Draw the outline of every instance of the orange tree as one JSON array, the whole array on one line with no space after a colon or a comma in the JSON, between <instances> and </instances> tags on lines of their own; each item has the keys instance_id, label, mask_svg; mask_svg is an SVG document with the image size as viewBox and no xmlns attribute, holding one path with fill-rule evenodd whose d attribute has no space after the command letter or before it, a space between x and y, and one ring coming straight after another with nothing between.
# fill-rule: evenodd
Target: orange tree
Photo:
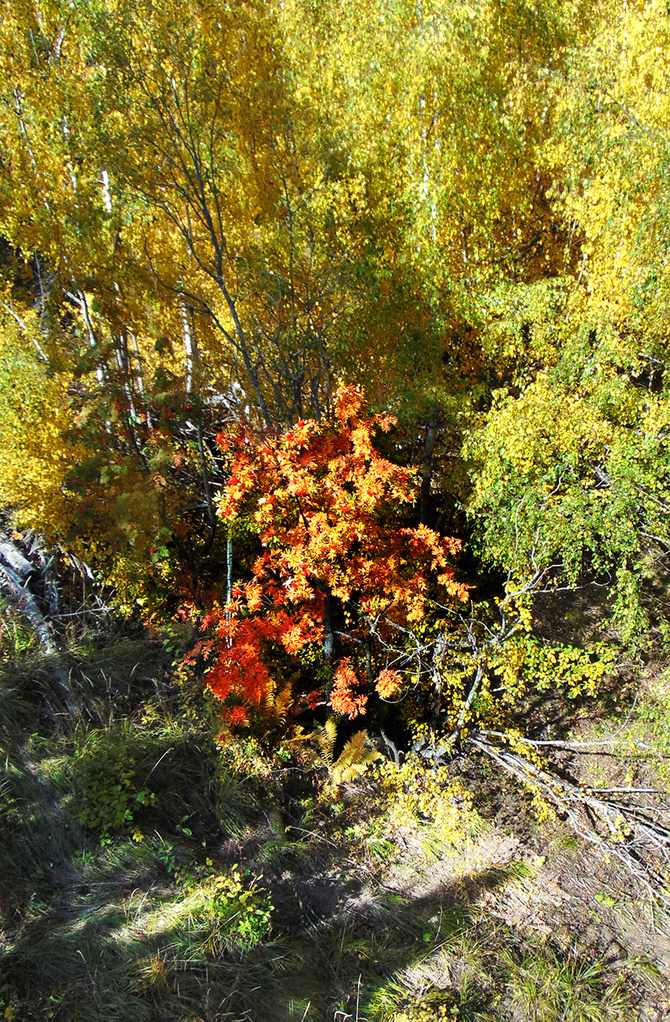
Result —
<instances>
[{"instance_id":1,"label":"orange tree","mask_svg":"<svg viewBox=\"0 0 670 1022\"><path fill-rule=\"evenodd\" d=\"M435 596L454 605L467 598L467 588L456 580L453 561L461 545L457 539L444 538L424 525L408 525L417 493L411 472L382 457L373 445L375 430L388 431L395 422L389 415L367 415L361 392L348 385L337 392L331 421L302 420L288 430L259 435L244 427L218 438L230 461L230 474L220 500L219 513L229 531L251 530L259 547L247 579L230 588L227 600L211 601L204 622L211 635L196 648L211 661L207 677L209 688L224 703L224 714L230 723L244 723L250 709L289 684L296 684L313 704L325 696L333 710L353 718L365 710L371 695L387 701L401 694L403 669L402 636L424 617L427 601Z\"/></svg>"}]
</instances>

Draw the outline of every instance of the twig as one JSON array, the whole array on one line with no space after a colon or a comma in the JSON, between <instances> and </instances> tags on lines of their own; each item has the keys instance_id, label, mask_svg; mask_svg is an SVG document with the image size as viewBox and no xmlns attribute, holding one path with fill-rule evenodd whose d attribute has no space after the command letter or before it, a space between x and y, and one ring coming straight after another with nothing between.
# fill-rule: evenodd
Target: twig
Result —
<instances>
[{"instance_id":1,"label":"twig","mask_svg":"<svg viewBox=\"0 0 670 1022\"><path fill-rule=\"evenodd\" d=\"M517 740L533 747L555 747L579 753L582 749L587 750L595 747L604 746L614 747L619 744L612 737L604 739L570 742L555 740L539 740L520 736ZM635 741L635 748L652 752L659 758L669 758L668 754L663 754L653 746ZM505 739L510 737L503 732L486 729L482 729L479 734Z\"/></svg>"},{"instance_id":2,"label":"twig","mask_svg":"<svg viewBox=\"0 0 670 1022\"><path fill-rule=\"evenodd\" d=\"M670 860L670 835L666 829L650 820L641 809L618 803L610 803L552 773L547 772L519 755L494 746L476 734L470 738L471 743L505 770L530 787L540 791L555 810L566 817L577 834L594 845L605 855L617 858L627 872L648 889L651 895L666 907L670 907L670 893L663 875L644 853L654 852L666 863ZM608 829L612 840L606 840L577 812L580 808L592 819L600 820ZM627 824L627 832L622 834L621 823Z\"/></svg>"}]
</instances>

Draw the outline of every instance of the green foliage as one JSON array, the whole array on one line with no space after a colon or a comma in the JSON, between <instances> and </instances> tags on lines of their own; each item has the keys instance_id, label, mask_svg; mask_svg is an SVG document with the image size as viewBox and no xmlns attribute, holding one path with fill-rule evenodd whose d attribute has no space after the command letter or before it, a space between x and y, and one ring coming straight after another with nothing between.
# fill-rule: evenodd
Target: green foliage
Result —
<instances>
[{"instance_id":1,"label":"green foliage","mask_svg":"<svg viewBox=\"0 0 670 1022\"><path fill-rule=\"evenodd\" d=\"M279 990L292 1017L345 1017L596 1022L635 1010L602 964L492 926L485 945L454 936L470 911L458 905L442 940L459 960L441 972L442 987L421 970L450 911L442 894L414 897L374 891L375 923L342 906L362 874L374 885L381 865L466 857L483 829L469 752L494 737L486 784L496 783L494 762L546 786L565 780L523 735L544 737L557 716L597 704L628 649L669 639L666 572L670 538L670 22L666 0L359 0L247 0L17 2L0 21L0 490L15 522L39 530L89 562L118 605L171 640L158 653L136 659L137 645L82 649L63 659L83 711L75 729L55 708L52 672L14 611L0 617L0 893L8 928L10 986L0 986L4 1014L117 1019L275 1017ZM387 471L405 479L404 519L399 521L400 490L389 496L377 534L367 521L333 547L341 507L357 518L383 461L370 455L369 472L328 495L326 481L352 459L324 449L323 438L341 382L365 387L372 409L397 417L399 429L381 441ZM411 615L384 623L379 601L364 602L383 574L409 584L417 557L397 558L389 521L410 536L419 520L464 544L457 580L474 598L470 613L417 577ZM592 584L608 587L608 647L551 619L548 642L533 636L533 594ZM666 782L670 709L664 679L639 701L609 746ZM320 757L292 721L315 712L309 689L346 713L366 709L368 731L391 722L386 743L402 765L365 770L377 756L359 729L339 752L334 718L316 733ZM240 457L265 449L269 470L230 533L216 506L232 483L218 435L243 423ZM199 657L210 669L212 644L220 643L220 693L238 672L226 731L210 704L196 701L190 670ZM178 685L168 685L156 662L192 644L185 622L216 606L200 652L183 660ZM294 582L311 570L316 614L298 634L279 623ZM342 842L354 857L332 911L308 900L330 874ZM277 494L275 441L289 428L296 439L295 465ZM234 566L239 632L253 640L251 661L233 647L228 582ZM642 845L609 815L613 852L628 848L641 869ZM274 513L280 537L261 566L254 545ZM655 806L629 809L661 848ZM572 789L551 803L571 817L590 806ZM267 836L266 807L281 806L281 842ZM285 904L303 903L312 929L301 931ZM247 719L239 697L256 682L254 719ZM485 879L470 870L479 905L488 905ZM285 932L297 937L298 951L270 946ZM349 801L353 790L368 802L358 818ZM304 513L308 494L319 509L320 525Z\"/></svg>"},{"instance_id":2,"label":"green foliage","mask_svg":"<svg viewBox=\"0 0 670 1022\"><path fill-rule=\"evenodd\" d=\"M483 426L470 437L464 452L472 461L473 494L468 507L478 526L484 554L522 580L533 576L539 564L544 570L555 564L570 585L586 574L605 580L610 572L617 577L617 616L625 639L640 635L646 621L640 602L640 585L647 571L647 551L650 540L663 546L668 540L664 507L670 484L670 468L664 439L668 411L666 399L634 392L624 395L621 382L613 381L609 393L596 375L576 392L555 374L542 374L517 397L500 391Z\"/></svg>"},{"instance_id":3,"label":"green foliage","mask_svg":"<svg viewBox=\"0 0 670 1022\"><path fill-rule=\"evenodd\" d=\"M639 758L651 767L664 787L670 787L670 695L666 668L652 683L642 695L629 715L629 722L624 732L618 734L618 741L622 754Z\"/></svg>"},{"instance_id":4,"label":"green foliage","mask_svg":"<svg viewBox=\"0 0 670 1022\"><path fill-rule=\"evenodd\" d=\"M239 868L234 867L228 875L212 876L193 889L192 893L202 898L204 912L215 920L215 930L212 939L216 940L218 931L225 946L242 951L248 951L267 938L270 932L273 906L269 896L260 887L256 878L243 876Z\"/></svg>"},{"instance_id":5,"label":"green foliage","mask_svg":"<svg viewBox=\"0 0 670 1022\"><path fill-rule=\"evenodd\" d=\"M108 840L111 835L127 831L133 824L138 810L143 806L153 804L156 795L144 787L138 788L136 784L136 764L133 754L132 746L119 731L89 731L83 747L73 757L71 766L75 799L81 824L100 835L103 840ZM133 833L139 838L141 833L136 826Z\"/></svg>"},{"instance_id":6,"label":"green foliage","mask_svg":"<svg viewBox=\"0 0 670 1022\"><path fill-rule=\"evenodd\" d=\"M276 753L250 734L213 742L211 728L185 680L178 688L161 679L143 689L136 674L156 666L156 647L126 641L90 651L78 660L88 716L102 711L112 723L41 734L33 730L44 695L25 683L34 708L2 715L2 743L9 748L0 785L0 898L3 908L3 999L16 1018L45 1018L54 1010L67 1022L103 1016L111 1022L166 1017L185 1022L214 1002L220 1015L289 1020L330 1015L337 1009L376 1022L399 1019L498 1020L513 1011L524 1022L536 1022L530 1002L549 1020L564 1015L573 1022L635 1018L615 973L587 954L560 951L551 938L537 942L503 923L508 896L538 894L542 880L529 862L508 861L511 839L484 825L477 809L483 791L412 754L401 767L377 766L334 792L321 762L315 766L309 741L287 739ZM133 813L99 843L82 831L75 817L87 799L96 813L101 790ZM337 759L335 720L322 730L322 758ZM137 803L135 793L144 789L156 795L152 804ZM99 689L108 686L109 701L99 706ZM131 839L135 825L143 830L143 841ZM72 798L75 775L80 795Z\"/></svg>"},{"instance_id":7,"label":"green foliage","mask_svg":"<svg viewBox=\"0 0 670 1022\"><path fill-rule=\"evenodd\" d=\"M159 704L148 702L141 716L124 720L103 729L79 730L74 752L66 767L73 789L72 806L81 824L106 841L112 836L131 835L138 842L158 825L188 838L192 830L190 818L211 817L230 832L239 831L247 814L253 810L254 798L250 784L236 779L234 766L214 740L213 730L206 718L185 707L181 715L175 716Z\"/></svg>"},{"instance_id":8,"label":"green foliage","mask_svg":"<svg viewBox=\"0 0 670 1022\"><path fill-rule=\"evenodd\" d=\"M594 696L598 693L599 687L615 670L617 651L612 645L601 642L587 649L560 643L542 642L532 635L523 634L514 637L497 650L492 660L492 672L499 678L505 693L505 697L512 705L527 692L536 692L564 690L569 700L580 696Z\"/></svg>"},{"instance_id":9,"label":"green foliage","mask_svg":"<svg viewBox=\"0 0 670 1022\"><path fill-rule=\"evenodd\" d=\"M0 177L0 227L10 249L3 255L0 336L0 484L22 521L45 529L91 559L124 608L159 615L182 593L225 588L226 537L218 535L213 496L224 482L215 436L230 416L270 430L329 415L340 378L365 385L373 407L396 413L402 427L393 458L421 463L427 422L436 422L437 446L421 469L431 502L454 524L454 508L465 506L474 524L479 557L523 584L543 572L570 585L590 579L617 583L616 622L625 641L640 642L648 621L645 590L655 557L669 547L668 250L667 21L662 0L645 5L541 0L537 4L432 0L421 5L367 0L354 11L339 0L225 6L190 0L178 18L170 0L144 12L102 0L75 10L17 4L2 24L0 120L7 154ZM236 536L245 544L252 523L244 519Z\"/></svg>"},{"instance_id":10,"label":"green foliage","mask_svg":"<svg viewBox=\"0 0 670 1022\"><path fill-rule=\"evenodd\" d=\"M20 657L34 648L36 644L36 639L33 631L24 620L10 605L4 603L0 598L0 663L4 661L12 661Z\"/></svg>"}]
</instances>

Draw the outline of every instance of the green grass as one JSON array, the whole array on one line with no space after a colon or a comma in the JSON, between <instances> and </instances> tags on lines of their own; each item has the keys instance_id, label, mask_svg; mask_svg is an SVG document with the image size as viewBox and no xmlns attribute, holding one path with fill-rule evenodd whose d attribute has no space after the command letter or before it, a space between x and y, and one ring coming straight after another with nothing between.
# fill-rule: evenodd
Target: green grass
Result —
<instances>
[{"instance_id":1,"label":"green grass","mask_svg":"<svg viewBox=\"0 0 670 1022\"><path fill-rule=\"evenodd\" d=\"M576 952L562 957L542 942L525 940L505 926L487 925L480 920L469 929L459 933L381 986L366 1004L366 1016L373 1022L438 1022L443 1019L457 1019L463 1022L494 1022L505 1020L531 1022L623 1022L636 1017L632 1000L625 988L626 976L616 973L602 960L582 957Z\"/></svg>"},{"instance_id":2,"label":"green grass","mask_svg":"<svg viewBox=\"0 0 670 1022\"><path fill-rule=\"evenodd\" d=\"M360 1022L602 1022L634 1017L619 979L603 962L519 935L485 908L511 883L534 881L523 862L484 868L467 859L480 837L464 834L462 848L433 833L425 818L402 838L394 828L387 795L364 778L333 795L323 766L307 769L297 758L273 757L251 740L222 746L215 740L216 723L205 700L166 679L160 648L125 639L103 648L80 649L71 666L83 712L77 722L66 721L51 694L47 664L31 653L2 666L0 677L2 767L0 771L0 1016L25 1022L228 1022L344 1022L346 1018Z\"/></svg>"}]
</instances>

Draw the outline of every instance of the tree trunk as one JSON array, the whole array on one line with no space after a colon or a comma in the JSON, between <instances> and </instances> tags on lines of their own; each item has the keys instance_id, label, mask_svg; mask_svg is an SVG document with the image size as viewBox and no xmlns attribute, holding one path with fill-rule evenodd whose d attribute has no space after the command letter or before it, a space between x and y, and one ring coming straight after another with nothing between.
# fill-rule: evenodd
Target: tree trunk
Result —
<instances>
[{"instance_id":1,"label":"tree trunk","mask_svg":"<svg viewBox=\"0 0 670 1022\"><path fill-rule=\"evenodd\" d=\"M422 460L420 471L421 480L420 501L420 523L428 525L431 511L430 502L431 489L433 470L432 465L435 446L440 423L440 410L435 407L426 426Z\"/></svg>"},{"instance_id":2,"label":"tree trunk","mask_svg":"<svg viewBox=\"0 0 670 1022\"><path fill-rule=\"evenodd\" d=\"M62 662L62 653L51 628L30 588L30 578L37 573L36 568L22 553L10 539L4 536L0 546L0 587L7 595L18 611L23 614L30 624L37 638L43 653L52 660L52 670L62 699L69 713L73 716L78 712L68 672Z\"/></svg>"}]
</instances>

